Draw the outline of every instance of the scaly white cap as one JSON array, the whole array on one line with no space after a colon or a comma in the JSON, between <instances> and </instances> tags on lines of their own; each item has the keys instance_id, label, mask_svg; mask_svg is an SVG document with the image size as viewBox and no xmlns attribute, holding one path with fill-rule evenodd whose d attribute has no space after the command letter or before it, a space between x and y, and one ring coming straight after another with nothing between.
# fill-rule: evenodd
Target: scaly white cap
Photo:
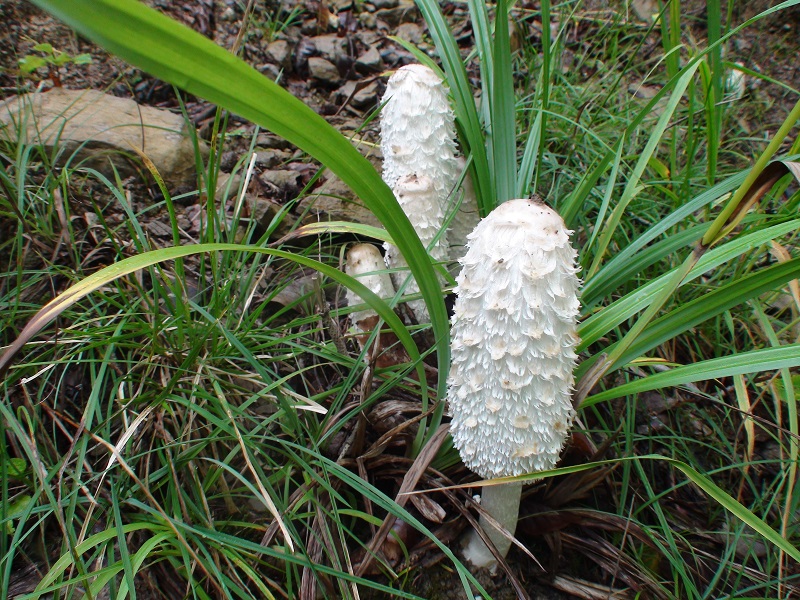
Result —
<instances>
[{"instance_id":1,"label":"scaly white cap","mask_svg":"<svg viewBox=\"0 0 800 600\"><path fill-rule=\"evenodd\" d=\"M576 320L579 310L576 252L569 243L570 234L559 214L539 201L519 199L505 202L479 223L468 237L467 253L460 261L462 269L457 279L457 297L451 335L452 358L447 397L453 415L451 434L465 464L483 478L514 476L554 468L574 417L571 400L577 341Z\"/></svg>"}]
</instances>

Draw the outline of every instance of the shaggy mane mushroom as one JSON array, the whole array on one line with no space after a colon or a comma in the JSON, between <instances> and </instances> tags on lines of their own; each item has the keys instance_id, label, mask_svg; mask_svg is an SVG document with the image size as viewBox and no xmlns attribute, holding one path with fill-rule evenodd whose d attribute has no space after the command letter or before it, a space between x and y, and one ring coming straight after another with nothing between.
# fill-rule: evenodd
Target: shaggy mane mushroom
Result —
<instances>
[{"instance_id":1,"label":"shaggy mane mushroom","mask_svg":"<svg viewBox=\"0 0 800 600\"><path fill-rule=\"evenodd\" d=\"M452 320L452 356L447 398L452 413L451 434L464 463L484 479L522 475L554 468L574 417L571 395L576 354L576 319L579 309L576 252L569 243L570 232L557 212L537 201L520 199L503 203L482 221L468 237L467 252L460 262L463 267L457 279L455 311ZM521 482L483 487L481 507L510 532L515 532L522 486ZM464 556L476 567L496 567L496 559L476 532L470 532ZM512 542L482 517L481 526L501 555L506 556Z\"/></svg>"}]
</instances>

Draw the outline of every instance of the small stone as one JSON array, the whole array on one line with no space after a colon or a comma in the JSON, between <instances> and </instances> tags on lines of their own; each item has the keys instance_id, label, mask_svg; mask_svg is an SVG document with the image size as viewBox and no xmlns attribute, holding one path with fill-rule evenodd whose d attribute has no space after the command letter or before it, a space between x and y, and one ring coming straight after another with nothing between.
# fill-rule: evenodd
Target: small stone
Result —
<instances>
[{"instance_id":1,"label":"small stone","mask_svg":"<svg viewBox=\"0 0 800 600\"><path fill-rule=\"evenodd\" d=\"M347 42L345 38L340 38L334 34L322 35L311 38L310 40L314 45L318 55L336 65L347 56Z\"/></svg>"},{"instance_id":2,"label":"small stone","mask_svg":"<svg viewBox=\"0 0 800 600\"><path fill-rule=\"evenodd\" d=\"M224 9L220 16L220 20L230 22L236 20L236 13L233 8L229 6Z\"/></svg>"},{"instance_id":3,"label":"small stone","mask_svg":"<svg viewBox=\"0 0 800 600\"><path fill-rule=\"evenodd\" d=\"M362 109L371 108L376 105L378 96L378 85L377 81L373 81L360 89L358 89L359 82L353 81L348 81L340 88L335 92L334 97L336 103L340 105L349 100L349 104L356 108Z\"/></svg>"},{"instance_id":4,"label":"small stone","mask_svg":"<svg viewBox=\"0 0 800 600\"><path fill-rule=\"evenodd\" d=\"M319 26L318 22L316 18L308 18L303 21L300 27L301 34L305 36L310 36L316 34L319 30Z\"/></svg>"},{"instance_id":5,"label":"small stone","mask_svg":"<svg viewBox=\"0 0 800 600\"><path fill-rule=\"evenodd\" d=\"M369 73L380 72L384 67L382 59L379 52L374 45L369 47L369 49L360 56L356 62L356 69L362 73Z\"/></svg>"},{"instance_id":6,"label":"small stone","mask_svg":"<svg viewBox=\"0 0 800 600\"><path fill-rule=\"evenodd\" d=\"M246 201L251 219L255 222L257 233L262 233L269 228L276 216L281 211L282 206L273 200L252 195L246 194ZM283 235L291 224L285 214L283 221L277 228L275 232L278 235Z\"/></svg>"},{"instance_id":7,"label":"small stone","mask_svg":"<svg viewBox=\"0 0 800 600\"><path fill-rule=\"evenodd\" d=\"M389 9L397 7L399 3L399 0L373 0L372 2L373 6L377 9Z\"/></svg>"},{"instance_id":8,"label":"small stone","mask_svg":"<svg viewBox=\"0 0 800 600\"><path fill-rule=\"evenodd\" d=\"M368 12L364 11L358 15L359 20L364 27L370 30L376 28L377 24L377 19L375 14Z\"/></svg>"},{"instance_id":9,"label":"small stone","mask_svg":"<svg viewBox=\"0 0 800 600\"><path fill-rule=\"evenodd\" d=\"M292 199L298 194L302 186L301 175L298 171L292 170L284 169L282 170L269 170L265 171L259 175L259 179L264 186L271 192L273 196L284 199Z\"/></svg>"},{"instance_id":10,"label":"small stone","mask_svg":"<svg viewBox=\"0 0 800 600\"><path fill-rule=\"evenodd\" d=\"M290 143L285 140L270 133L263 131L256 136L256 145L263 148L284 149L290 147Z\"/></svg>"},{"instance_id":11,"label":"small stone","mask_svg":"<svg viewBox=\"0 0 800 600\"><path fill-rule=\"evenodd\" d=\"M242 179L241 172L234 174L220 172L217 181L215 196L215 199L219 202L223 202L236 195Z\"/></svg>"},{"instance_id":12,"label":"small stone","mask_svg":"<svg viewBox=\"0 0 800 600\"><path fill-rule=\"evenodd\" d=\"M421 27L415 23L404 23L399 25L396 33L397 37L413 44L418 44L422 42L423 36Z\"/></svg>"},{"instance_id":13,"label":"small stone","mask_svg":"<svg viewBox=\"0 0 800 600\"><path fill-rule=\"evenodd\" d=\"M273 60L275 64L287 70L291 63L291 48L288 42L284 40L278 40L271 43L267 46L266 52L269 58Z\"/></svg>"},{"instance_id":14,"label":"small stone","mask_svg":"<svg viewBox=\"0 0 800 600\"><path fill-rule=\"evenodd\" d=\"M288 152L281 150L266 148L255 148L256 158L256 165L261 168L265 168L270 169L288 161L291 157Z\"/></svg>"},{"instance_id":15,"label":"small stone","mask_svg":"<svg viewBox=\"0 0 800 600\"><path fill-rule=\"evenodd\" d=\"M413 22L419 18L419 13L413 0L399 0L397 7L386 9L379 9L375 14L377 18L384 21L391 27L397 27L400 23Z\"/></svg>"},{"instance_id":16,"label":"small stone","mask_svg":"<svg viewBox=\"0 0 800 600\"><path fill-rule=\"evenodd\" d=\"M268 63L264 63L259 65L256 67L258 71L273 81L277 81L281 76L283 72L283 69L273 64Z\"/></svg>"},{"instance_id":17,"label":"small stone","mask_svg":"<svg viewBox=\"0 0 800 600\"><path fill-rule=\"evenodd\" d=\"M308 60L309 73L312 79L316 80L320 84L324 86L335 86L341 82L341 77L336 66L327 60L319 57L310 57Z\"/></svg>"}]
</instances>

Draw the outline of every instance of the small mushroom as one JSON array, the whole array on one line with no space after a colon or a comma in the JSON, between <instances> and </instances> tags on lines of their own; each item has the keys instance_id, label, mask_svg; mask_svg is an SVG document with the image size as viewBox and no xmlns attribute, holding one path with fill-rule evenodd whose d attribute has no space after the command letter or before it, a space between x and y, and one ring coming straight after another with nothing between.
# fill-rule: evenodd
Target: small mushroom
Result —
<instances>
[{"instance_id":1,"label":"small mushroom","mask_svg":"<svg viewBox=\"0 0 800 600\"><path fill-rule=\"evenodd\" d=\"M345 273L357 279L367 288L381 298L393 298L395 291L390 276L385 270L384 260L378 248L371 244L359 243L349 248L346 254ZM351 312L350 317L351 322L358 332L362 333L371 331L371 328L365 328L362 323L377 316L376 312L370 308ZM348 288L345 293L348 306L354 306L365 302L357 294Z\"/></svg>"},{"instance_id":2,"label":"small mushroom","mask_svg":"<svg viewBox=\"0 0 800 600\"><path fill-rule=\"evenodd\" d=\"M554 468L574 417L571 396L576 355L574 349L577 342L576 320L579 310L576 252L569 243L570 232L556 212L539 201L518 199L503 203L481 222L468 237L467 252L460 262L463 267L458 277L451 340L452 356L447 398L452 413L451 434L464 463L484 479L522 475ZM513 535L518 517L521 483L484 486L481 506ZM496 567L496 559L474 530L468 538L464 556L477 567ZM483 518L480 524L502 556L507 555L511 541Z\"/></svg>"}]
</instances>

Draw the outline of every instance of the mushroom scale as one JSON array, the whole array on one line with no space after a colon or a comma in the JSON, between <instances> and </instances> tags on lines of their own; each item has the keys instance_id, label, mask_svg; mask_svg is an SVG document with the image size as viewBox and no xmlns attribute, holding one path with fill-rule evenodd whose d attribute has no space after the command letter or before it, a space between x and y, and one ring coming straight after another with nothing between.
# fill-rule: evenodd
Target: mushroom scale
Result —
<instances>
[{"instance_id":1,"label":"mushroom scale","mask_svg":"<svg viewBox=\"0 0 800 600\"><path fill-rule=\"evenodd\" d=\"M448 383L448 400L452 414L451 433L465 465L485 479L513 476L554 468L574 417L571 396L577 343L576 320L579 310L576 252L569 243L570 232L557 212L535 200L511 200L500 205L468 235L468 250L460 262L463 268L457 279L457 298L452 321L452 360Z\"/></svg>"}]
</instances>

